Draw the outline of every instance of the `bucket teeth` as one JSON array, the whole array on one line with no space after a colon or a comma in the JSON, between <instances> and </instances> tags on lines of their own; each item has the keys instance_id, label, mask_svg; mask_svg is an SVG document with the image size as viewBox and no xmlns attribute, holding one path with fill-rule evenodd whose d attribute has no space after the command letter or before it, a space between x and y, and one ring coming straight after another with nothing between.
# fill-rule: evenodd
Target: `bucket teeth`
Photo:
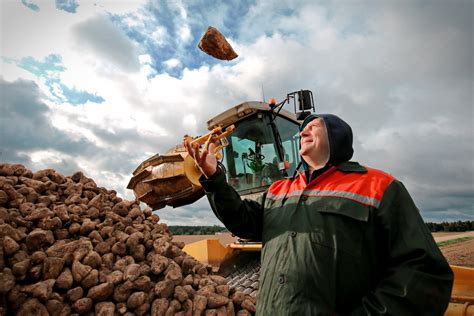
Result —
<instances>
[{"instance_id":1,"label":"bucket teeth","mask_svg":"<svg viewBox=\"0 0 474 316\"><path fill-rule=\"evenodd\" d=\"M138 182L143 180L147 178L151 173L151 172L146 169L144 169L132 177L127 186L127 189L134 189Z\"/></svg>"},{"instance_id":2,"label":"bucket teeth","mask_svg":"<svg viewBox=\"0 0 474 316\"><path fill-rule=\"evenodd\" d=\"M139 200L145 203L154 209L158 209L162 208L166 206L166 202L161 200L154 195L152 190L138 197Z\"/></svg>"}]
</instances>

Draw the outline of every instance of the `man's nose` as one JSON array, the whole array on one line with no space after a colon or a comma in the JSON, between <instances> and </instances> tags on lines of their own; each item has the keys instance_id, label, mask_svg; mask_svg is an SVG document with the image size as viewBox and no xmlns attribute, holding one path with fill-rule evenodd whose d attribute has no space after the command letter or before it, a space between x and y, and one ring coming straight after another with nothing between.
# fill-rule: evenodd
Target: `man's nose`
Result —
<instances>
[{"instance_id":1,"label":"man's nose","mask_svg":"<svg viewBox=\"0 0 474 316\"><path fill-rule=\"evenodd\" d=\"M303 135L308 135L309 131L308 125L307 127L306 125L304 129L303 127L303 129L300 133L300 137L305 136Z\"/></svg>"}]
</instances>

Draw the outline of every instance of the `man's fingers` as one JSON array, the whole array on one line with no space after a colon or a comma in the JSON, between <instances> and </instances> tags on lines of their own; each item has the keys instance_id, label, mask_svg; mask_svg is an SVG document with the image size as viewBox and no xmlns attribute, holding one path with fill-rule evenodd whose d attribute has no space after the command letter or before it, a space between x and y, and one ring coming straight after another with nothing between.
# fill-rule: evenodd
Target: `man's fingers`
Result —
<instances>
[{"instance_id":1,"label":"man's fingers","mask_svg":"<svg viewBox=\"0 0 474 316\"><path fill-rule=\"evenodd\" d=\"M215 150L216 146L215 143L211 143L209 146L208 152L211 157L215 157L215 153L216 155Z\"/></svg>"},{"instance_id":2,"label":"man's fingers","mask_svg":"<svg viewBox=\"0 0 474 316\"><path fill-rule=\"evenodd\" d=\"M192 145L193 149L193 156L194 160L198 159L199 157L199 144L196 144L196 143Z\"/></svg>"},{"instance_id":3,"label":"man's fingers","mask_svg":"<svg viewBox=\"0 0 474 316\"><path fill-rule=\"evenodd\" d=\"M205 162L208 155L214 156L215 145L214 143L210 143L208 149L203 149L201 152L199 144L195 143L193 144L186 140L183 143L188 153L195 161L198 166L202 166Z\"/></svg>"},{"instance_id":4,"label":"man's fingers","mask_svg":"<svg viewBox=\"0 0 474 316\"><path fill-rule=\"evenodd\" d=\"M210 143L208 150L211 154L212 155L216 154L215 153L215 143Z\"/></svg>"},{"instance_id":5,"label":"man's fingers","mask_svg":"<svg viewBox=\"0 0 474 316\"><path fill-rule=\"evenodd\" d=\"M206 158L209 153L209 152L208 150L204 150L202 153L201 157L201 161L205 161Z\"/></svg>"},{"instance_id":6,"label":"man's fingers","mask_svg":"<svg viewBox=\"0 0 474 316\"><path fill-rule=\"evenodd\" d=\"M195 143L196 144L193 144L194 149L193 152L194 153L193 157L195 161L199 164L200 164L201 160L201 156L199 148L199 144Z\"/></svg>"},{"instance_id":7,"label":"man's fingers","mask_svg":"<svg viewBox=\"0 0 474 316\"><path fill-rule=\"evenodd\" d=\"M185 139L183 143L189 155L192 155L190 156L194 157L194 151L189 141Z\"/></svg>"},{"instance_id":8,"label":"man's fingers","mask_svg":"<svg viewBox=\"0 0 474 316\"><path fill-rule=\"evenodd\" d=\"M183 143L184 146L190 156L194 158L195 154L195 151L192 144L187 140L184 140Z\"/></svg>"}]
</instances>

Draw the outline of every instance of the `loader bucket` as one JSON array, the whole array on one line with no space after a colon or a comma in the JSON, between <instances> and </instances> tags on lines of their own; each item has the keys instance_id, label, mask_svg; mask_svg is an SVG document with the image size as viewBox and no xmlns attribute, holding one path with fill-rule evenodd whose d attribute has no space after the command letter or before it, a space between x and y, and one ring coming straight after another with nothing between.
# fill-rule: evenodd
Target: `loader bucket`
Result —
<instances>
[{"instance_id":1,"label":"loader bucket","mask_svg":"<svg viewBox=\"0 0 474 316\"><path fill-rule=\"evenodd\" d=\"M136 198L140 201L145 203L155 210L168 206L176 207L193 203L204 195L203 190L196 178L200 176L194 165L188 162L191 160L183 146L179 145L170 150L164 155L157 154L142 162L133 173L133 176L127 186L128 189L132 189Z\"/></svg>"}]
</instances>

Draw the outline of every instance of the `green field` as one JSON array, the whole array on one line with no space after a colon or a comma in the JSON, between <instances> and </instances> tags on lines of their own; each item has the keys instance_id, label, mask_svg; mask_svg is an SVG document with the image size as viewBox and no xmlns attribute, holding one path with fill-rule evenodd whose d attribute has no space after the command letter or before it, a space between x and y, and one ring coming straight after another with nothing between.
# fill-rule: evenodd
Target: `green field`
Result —
<instances>
[{"instance_id":1,"label":"green field","mask_svg":"<svg viewBox=\"0 0 474 316\"><path fill-rule=\"evenodd\" d=\"M439 242L436 244L440 247L442 247L458 243L473 239L474 239L474 237L461 237L463 238L458 238L450 240Z\"/></svg>"}]
</instances>

